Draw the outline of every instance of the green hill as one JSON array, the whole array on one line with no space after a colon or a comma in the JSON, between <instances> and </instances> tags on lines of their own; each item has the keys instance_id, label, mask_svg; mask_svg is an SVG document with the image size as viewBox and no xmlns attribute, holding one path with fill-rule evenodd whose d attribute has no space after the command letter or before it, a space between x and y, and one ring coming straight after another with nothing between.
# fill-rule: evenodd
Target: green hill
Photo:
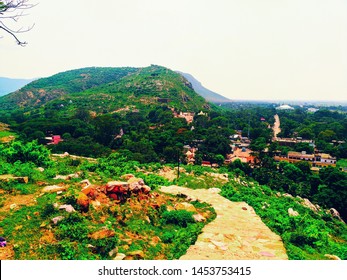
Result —
<instances>
[{"instance_id":1,"label":"green hill","mask_svg":"<svg viewBox=\"0 0 347 280\"><path fill-rule=\"evenodd\" d=\"M206 101L194 91L190 83L181 75L161 66L152 66L144 68L96 68L96 67L73 70L60 73L47 78L40 79L31 83L19 90L1 98L1 102L0 109L12 109L24 107L28 110L45 106L52 108L58 105L60 110L67 111L83 107L88 110L92 110L98 113L105 113L115 111L125 107L134 109L138 109L150 105L158 105L158 103L164 103L178 110L184 110L195 111L209 107Z\"/></svg>"}]
</instances>

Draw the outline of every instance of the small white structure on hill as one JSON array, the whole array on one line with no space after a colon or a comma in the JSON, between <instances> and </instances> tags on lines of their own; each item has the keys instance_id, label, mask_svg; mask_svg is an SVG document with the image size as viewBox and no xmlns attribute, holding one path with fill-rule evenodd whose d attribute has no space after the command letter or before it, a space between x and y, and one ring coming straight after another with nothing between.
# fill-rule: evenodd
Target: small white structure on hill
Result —
<instances>
[{"instance_id":1,"label":"small white structure on hill","mask_svg":"<svg viewBox=\"0 0 347 280\"><path fill-rule=\"evenodd\" d=\"M280 106L275 108L278 110L294 110L294 108L288 105L282 105Z\"/></svg>"}]
</instances>

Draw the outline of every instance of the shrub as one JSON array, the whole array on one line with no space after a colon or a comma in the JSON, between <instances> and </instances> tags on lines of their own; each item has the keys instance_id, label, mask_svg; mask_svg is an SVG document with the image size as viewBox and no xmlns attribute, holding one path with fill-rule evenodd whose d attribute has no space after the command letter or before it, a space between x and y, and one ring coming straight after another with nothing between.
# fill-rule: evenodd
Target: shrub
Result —
<instances>
[{"instance_id":1,"label":"shrub","mask_svg":"<svg viewBox=\"0 0 347 280\"><path fill-rule=\"evenodd\" d=\"M39 145L36 140L25 144L19 141L14 141L6 145L0 145L0 155L5 158L7 162L14 163L18 161L23 163L27 162L31 162L38 166L49 166L52 162L49 157L50 153L49 150L42 145Z\"/></svg>"},{"instance_id":2,"label":"shrub","mask_svg":"<svg viewBox=\"0 0 347 280\"><path fill-rule=\"evenodd\" d=\"M184 210L177 210L173 211L169 211L163 212L162 217L164 223L167 224L173 224L177 225L181 227L188 227L186 226L190 223L194 223L193 212L191 212Z\"/></svg>"}]
</instances>

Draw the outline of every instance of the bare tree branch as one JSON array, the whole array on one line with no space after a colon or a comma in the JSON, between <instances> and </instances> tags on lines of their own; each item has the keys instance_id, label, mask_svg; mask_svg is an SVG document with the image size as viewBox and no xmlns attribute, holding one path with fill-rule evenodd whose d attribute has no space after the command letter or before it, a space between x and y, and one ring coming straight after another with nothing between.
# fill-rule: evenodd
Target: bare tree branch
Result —
<instances>
[{"instance_id":1,"label":"bare tree branch","mask_svg":"<svg viewBox=\"0 0 347 280\"><path fill-rule=\"evenodd\" d=\"M34 25L26 28L21 27L17 29L11 28L5 24L5 20L15 22L17 23L21 17L26 16L25 12L23 11L31 8L35 6L34 4L30 4L28 0L0 0L0 30L2 30L6 33L12 36L15 40L17 44L23 46L27 44L26 42L22 41L18 38L16 34L23 33L28 31L32 29Z\"/></svg>"}]
</instances>

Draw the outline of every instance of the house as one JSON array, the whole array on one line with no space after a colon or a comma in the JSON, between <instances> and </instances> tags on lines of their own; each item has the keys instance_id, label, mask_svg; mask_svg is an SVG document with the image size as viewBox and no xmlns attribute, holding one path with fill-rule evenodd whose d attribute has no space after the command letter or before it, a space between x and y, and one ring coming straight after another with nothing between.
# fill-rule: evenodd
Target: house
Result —
<instances>
[{"instance_id":1,"label":"house","mask_svg":"<svg viewBox=\"0 0 347 280\"><path fill-rule=\"evenodd\" d=\"M45 138L48 142L47 141L47 145L56 145L60 143L62 140L63 142L63 140L60 135L53 135L49 137L45 137Z\"/></svg>"}]
</instances>

